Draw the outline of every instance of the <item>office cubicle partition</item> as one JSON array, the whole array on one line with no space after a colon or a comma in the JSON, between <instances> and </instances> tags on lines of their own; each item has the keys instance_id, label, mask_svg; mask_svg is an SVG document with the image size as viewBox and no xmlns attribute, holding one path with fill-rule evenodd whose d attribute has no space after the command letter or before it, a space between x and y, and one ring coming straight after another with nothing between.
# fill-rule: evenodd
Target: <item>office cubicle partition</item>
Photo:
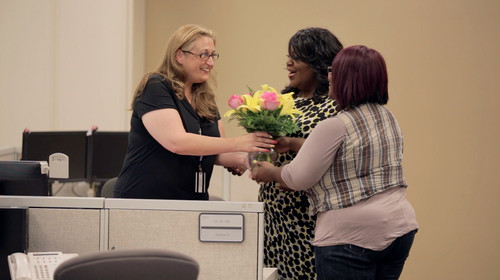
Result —
<instances>
[{"instance_id":1,"label":"office cubicle partition","mask_svg":"<svg viewBox=\"0 0 500 280\"><path fill-rule=\"evenodd\" d=\"M26 207L28 211L28 234L29 238L28 251L58 251L82 254L106 250L114 250L140 248L164 248L185 253L196 259L200 265L199 280L217 279L262 280L263 276L263 204L254 202L195 201L165 200L116 199L94 198L4 196L0 196L0 207Z\"/></svg>"},{"instance_id":2,"label":"office cubicle partition","mask_svg":"<svg viewBox=\"0 0 500 280\"><path fill-rule=\"evenodd\" d=\"M97 252L103 250L102 235L101 230L104 219L102 212L104 202L103 198L53 197L11 196L0 196L0 207L7 208L15 208L22 207L28 209L28 226L27 235L29 252L60 251L67 253L77 253L81 254L86 253Z\"/></svg>"},{"instance_id":3,"label":"office cubicle partition","mask_svg":"<svg viewBox=\"0 0 500 280\"><path fill-rule=\"evenodd\" d=\"M195 258L200 265L200 280L207 279L261 279L262 275L263 233L263 203L257 203L206 201L183 201L112 199L105 199L105 208L109 210L109 248L120 249L147 248L157 248L172 249L189 255ZM202 223L202 218L209 218L209 221Z\"/></svg>"}]
</instances>

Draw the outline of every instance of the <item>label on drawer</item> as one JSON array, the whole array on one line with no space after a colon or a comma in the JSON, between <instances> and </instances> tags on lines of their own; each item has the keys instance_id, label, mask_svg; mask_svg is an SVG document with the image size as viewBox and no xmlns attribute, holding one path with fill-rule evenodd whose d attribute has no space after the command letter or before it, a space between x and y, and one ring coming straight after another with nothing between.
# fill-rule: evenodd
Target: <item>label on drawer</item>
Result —
<instances>
[{"instance_id":1,"label":"label on drawer","mask_svg":"<svg viewBox=\"0 0 500 280\"><path fill-rule=\"evenodd\" d=\"M244 238L244 218L243 214L234 214L212 213L202 213L199 217L199 239L203 242L243 242Z\"/></svg>"}]
</instances>

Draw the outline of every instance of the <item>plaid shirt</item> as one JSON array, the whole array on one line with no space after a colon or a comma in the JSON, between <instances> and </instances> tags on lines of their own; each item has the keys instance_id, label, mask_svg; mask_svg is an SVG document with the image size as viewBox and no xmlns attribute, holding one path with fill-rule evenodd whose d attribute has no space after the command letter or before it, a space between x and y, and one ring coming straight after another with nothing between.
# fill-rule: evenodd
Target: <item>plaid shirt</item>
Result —
<instances>
[{"instance_id":1,"label":"plaid shirt","mask_svg":"<svg viewBox=\"0 0 500 280\"><path fill-rule=\"evenodd\" d=\"M351 206L362 200L370 197L392 187L401 186L406 187L407 183L404 178L402 166L403 144L403 138L398 123L390 111L382 105L370 103L361 105L355 108L342 112L337 115L344 123L346 127L346 135L334 157L333 163L318 183L308 190L311 205L310 210L310 215L330 210L344 208Z\"/></svg>"}]
</instances>

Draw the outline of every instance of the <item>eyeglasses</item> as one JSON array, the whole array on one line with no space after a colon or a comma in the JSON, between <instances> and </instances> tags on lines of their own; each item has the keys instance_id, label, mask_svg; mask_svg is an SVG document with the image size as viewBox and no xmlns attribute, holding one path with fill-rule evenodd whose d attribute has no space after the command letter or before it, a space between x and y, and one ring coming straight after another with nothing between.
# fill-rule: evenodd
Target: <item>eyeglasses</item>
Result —
<instances>
[{"instance_id":1,"label":"eyeglasses","mask_svg":"<svg viewBox=\"0 0 500 280\"><path fill-rule=\"evenodd\" d=\"M211 54L207 53L209 52L204 52L200 54L197 54L190 51L182 50L182 52L191 54L199 57L200 59L207 60L211 57L215 62L219 57L219 54L215 52L214 52Z\"/></svg>"},{"instance_id":2,"label":"eyeglasses","mask_svg":"<svg viewBox=\"0 0 500 280\"><path fill-rule=\"evenodd\" d=\"M332 72L332 68L333 67L329 66L327 68L328 75L329 73L331 76Z\"/></svg>"}]
</instances>

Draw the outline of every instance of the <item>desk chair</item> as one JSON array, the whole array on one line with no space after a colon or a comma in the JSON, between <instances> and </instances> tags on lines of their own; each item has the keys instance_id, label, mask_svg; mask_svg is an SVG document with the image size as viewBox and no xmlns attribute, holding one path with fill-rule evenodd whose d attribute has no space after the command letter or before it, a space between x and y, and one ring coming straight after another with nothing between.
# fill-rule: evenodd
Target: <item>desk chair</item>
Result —
<instances>
[{"instance_id":1,"label":"desk chair","mask_svg":"<svg viewBox=\"0 0 500 280\"><path fill-rule=\"evenodd\" d=\"M120 250L104 251L78 256L61 263L56 269L54 273L54 280L86 280L90 279L95 280L134 280L138 279L145 280L197 280L199 272L199 265L196 260L186 255L172 251L156 249L142 249L128 250Z\"/></svg>"}]
</instances>

